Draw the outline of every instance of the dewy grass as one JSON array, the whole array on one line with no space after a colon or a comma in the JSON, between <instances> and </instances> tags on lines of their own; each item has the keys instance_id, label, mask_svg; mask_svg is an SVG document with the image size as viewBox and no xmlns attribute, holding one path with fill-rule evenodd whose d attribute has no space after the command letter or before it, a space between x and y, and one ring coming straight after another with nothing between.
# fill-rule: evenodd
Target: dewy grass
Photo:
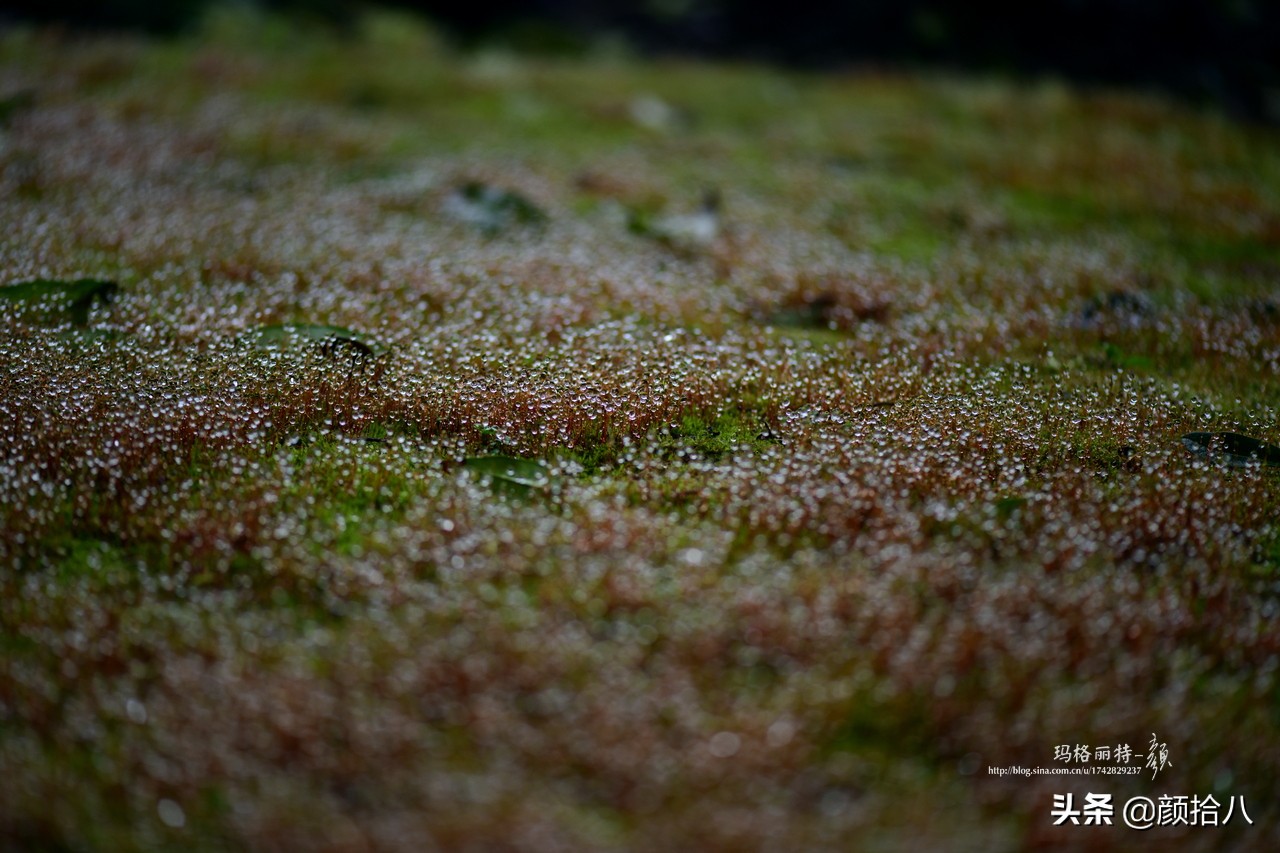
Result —
<instances>
[{"instance_id":1,"label":"dewy grass","mask_svg":"<svg viewBox=\"0 0 1280 853\"><path fill-rule=\"evenodd\" d=\"M0 299L0 833L26 849L259 849L320 847L723 850L1130 845L1127 827L1052 827L1052 794L1245 796L1253 822L1178 834L1178 847L1272 849L1280 840L1276 565L1280 476L1261 464L1227 467L1183 447L1184 434L1229 432L1280 444L1279 137L1157 100L1049 86L883 74L800 75L760 67L460 53L409 17L374 15L348 40L226 12L186 40L80 39L19 30L0 38L0 101L28 91L0 131L0 284L105 278L120 290L73 317ZM985 766L1051 766L1057 744L1145 744L1158 732L1173 760L1154 782L1121 777L989 777ZM481 230L456 212L457 192L481 186L542 212L538 228L501 216ZM703 239L677 248L627 228L634 210L682 221L719 195ZM513 497L465 461L496 454L547 475Z\"/></svg>"}]
</instances>

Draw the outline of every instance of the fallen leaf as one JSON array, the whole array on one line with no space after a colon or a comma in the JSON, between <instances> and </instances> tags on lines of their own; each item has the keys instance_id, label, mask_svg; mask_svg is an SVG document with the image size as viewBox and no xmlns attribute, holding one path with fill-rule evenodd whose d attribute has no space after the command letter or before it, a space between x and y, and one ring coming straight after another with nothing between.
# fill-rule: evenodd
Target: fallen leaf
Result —
<instances>
[{"instance_id":1,"label":"fallen leaf","mask_svg":"<svg viewBox=\"0 0 1280 853\"><path fill-rule=\"evenodd\" d=\"M1270 466L1280 466L1280 448L1245 435L1229 432L1193 432L1183 436L1182 443L1191 453L1235 467L1244 466L1255 461Z\"/></svg>"},{"instance_id":2,"label":"fallen leaf","mask_svg":"<svg viewBox=\"0 0 1280 853\"><path fill-rule=\"evenodd\" d=\"M346 352L354 362L377 358L386 352L386 348L368 335L340 327L305 323L290 323L259 327L252 332L255 345L262 347L286 347L300 343L318 344L327 355L337 356Z\"/></svg>"},{"instance_id":3,"label":"fallen leaf","mask_svg":"<svg viewBox=\"0 0 1280 853\"><path fill-rule=\"evenodd\" d=\"M496 493L520 496L525 496L535 490L544 488L549 485L550 479L546 466L538 460L503 456L468 457L462 464L463 468L487 481Z\"/></svg>"},{"instance_id":4,"label":"fallen leaf","mask_svg":"<svg viewBox=\"0 0 1280 853\"><path fill-rule=\"evenodd\" d=\"M115 281L86 278L74 280L59 280L41 279L11 284L0 288L0 301L14 302L51 307L55 312L65 314L77 325L86 325L90 311L95 303L108 304L120 290Z\"/></svg>"},{"instance_id":5,"label":"fallen leaf","mask_svg":"<svg viewBox=\"0 0 1280 853\"><path fill-rule=\"evenodd\" d=\"M35 102L35 90L25 89L12 92L0 98L0 127L7 127L16 115L32 108Z\"/></svg>"},{"instance_id":6,"label":"fallen leaf","mask_svg":"<svg viewBox=\"0 0 1280 853\"><path fill-rule=\"evenodd\" d=\"M546 221L547 215L528 199L514 192L473 181L462 185L446 199L444 209L447 214L460 221L473 226L491 236L516 225L537 225Z\"/></svg>"}]
</instances>

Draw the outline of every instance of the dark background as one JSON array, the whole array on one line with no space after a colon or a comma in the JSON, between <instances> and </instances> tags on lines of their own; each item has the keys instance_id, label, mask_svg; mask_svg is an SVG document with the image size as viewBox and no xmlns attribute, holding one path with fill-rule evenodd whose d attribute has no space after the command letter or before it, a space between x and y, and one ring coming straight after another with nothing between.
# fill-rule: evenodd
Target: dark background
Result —
<instances>
[{"instance_id":1,"label":"dark background","mask_svg":"<svg viewBox=\"0 0 1280 853\"><path fill-rule=\"evenodd\" d=\"M413 9L425 14L461 43L502 42L523 50L566 52L581 51L601 36L617 37L646 53L759 59L807 68L836 68L869 64L996 72L1025 76L1050 74L1085 84L1123 85L1166 92L1249 119L1280 123L1280 0L1026 0L1016 3L987 0L864 0L844 3L750 0L469 0L389 0L380 4ZM71 28L124 28L173 33L195 25L205 7L220 0L19 0L6 4L3 18L61 22ZM285 11L341 28L360 8L356 0L258 0L252 5Z\"/></svg>"}]
</instances>

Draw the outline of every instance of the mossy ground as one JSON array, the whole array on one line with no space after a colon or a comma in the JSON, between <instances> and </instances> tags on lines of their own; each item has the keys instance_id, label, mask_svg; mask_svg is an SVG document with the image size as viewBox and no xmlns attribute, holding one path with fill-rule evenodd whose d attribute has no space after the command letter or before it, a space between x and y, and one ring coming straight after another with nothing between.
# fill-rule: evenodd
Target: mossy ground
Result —
<instances>
[{"instance_id":1,"label":"mossy ground","mask_svg":"<svg viewBox=\"0 0 1280 853\"><path fill-rule=\"evenodd\" d=\"M1280 841L1280 631L1276 630L1280 472L1209 465L1179 444L1189 430L1230 430L1280 442L1280 136L1148 97L1032 83L889 74L800 75L762 67L639 61L613 52L566 60L456 51L409 17L370 15L351 38L223 11L193 37L165 42L10 31L0 42L0 282L109 277L121 291L80 318L0 300L0 834L23 849L866 849L1168 846L1273 850ZM1051 826L1052 793L1245 796L1255 825L1192 830ZM1174 760L1158 777L988 777L987 766L1050 766L1058 743L1145 745L1156 731ZM461 462L490 453L544 460L548 484L499 494ZM355 330L381 354L293 342L257 347L251 330L297 322ZM710 192L723 200L710 230L702 230Z\"/></svg>"}]
</instances>

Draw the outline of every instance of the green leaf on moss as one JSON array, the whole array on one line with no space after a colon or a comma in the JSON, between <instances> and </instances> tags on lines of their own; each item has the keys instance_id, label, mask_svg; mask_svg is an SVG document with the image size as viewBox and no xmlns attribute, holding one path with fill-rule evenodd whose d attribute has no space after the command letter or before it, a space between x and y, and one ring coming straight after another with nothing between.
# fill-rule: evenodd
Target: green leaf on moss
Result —
<instances>
[{"instance_id":1,"label":"green leaf on moss","mask_svg":"<svg viewBox=\"0 0 1280 853\"><path fill-rule=\"evenodd\" d=\"M539 225L547 220L546 214L528 199L514 192L479 182L474 181L463 184L445 201L445 211L455 219L474 226L486 234L491 236L511 227L521 225Z\"/></svg>"},{"instance_id":2,"label":"green leaf on moss","mask_svg":"<svg viewBox=\"0 0 1280 853\"><path fill-rule=\"evenodd\" d=\"M255 345L265 348L293 346L299 344L319 345L326 354L336 356L347 355L353 362L377 358L386 352L387 348L366 334L335 326L304 323L288 323L258 327L252 332Z\"/></svg>"},{"instance_id":3,"label":"green leaf on moss","mask_svg":"<svg viewBox=\"0 0 1280 853\"><path fill-rule=\"evenodd\" d=\"M1245 435L1229 432L1193 432L1182 437L1182 444L1194 454L1235 467L1243 466L1255 461L1271 466L1280 466L1280 448Z\"/></svg>"},{"instance_id":4,"label":"green leaf on moss","mask_svg":"<svg viewBox=\"0 0 1280 853\"><path fill-rule=\"evenodd\" d=\"M517 496L526 496L536 490L546 488L551 482L546 466L538 460L495 455L493 456L471 457L464 460L462 467L488 482L496 493Z\"/></svg>"},{"instance_id":5,"label":"green leaf on moss","mask_svg":"<svg viewBox=\"0 0 1280 853\"><path fill-rule=\"evenodd\" d=\"M0 97L0 127L7 127L15 116L32 108L35 102L35 90L23 89Z\"/></svg>"},{"instance_id":6,"label":"green leaf on moss","mask_svg":"<svg viewBox=\"0 0 1280 853\"><path fill-rule=\"evenodd\" d=\"M90 311L96 303L108 304L120 290L115 281L87 278L73 280L40 279L16 283L0 287L0 301L47 307L70 318L77 325L87 324Z\"/></svg>"}]
</instances>

